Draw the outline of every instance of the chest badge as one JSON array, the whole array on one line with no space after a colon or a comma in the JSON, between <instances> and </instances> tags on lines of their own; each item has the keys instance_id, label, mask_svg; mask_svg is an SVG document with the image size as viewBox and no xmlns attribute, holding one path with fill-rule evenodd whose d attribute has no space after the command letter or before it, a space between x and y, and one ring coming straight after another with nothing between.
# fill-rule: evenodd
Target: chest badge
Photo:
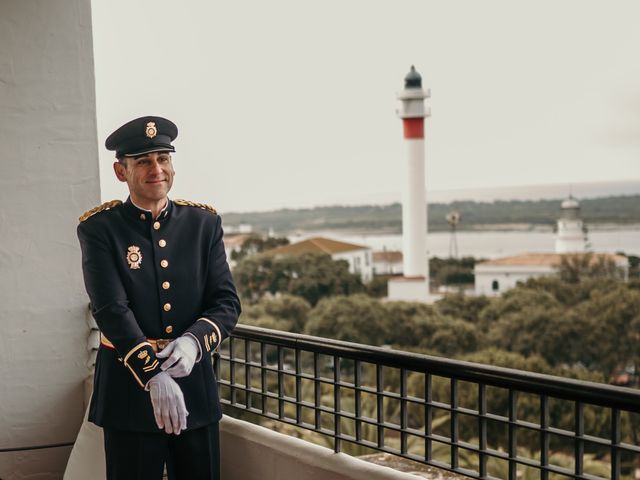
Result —
<instances>
[{"instance_id":1,"label":"chest badge","mask_svg":"<svg viewBox=\"0 0 640 480\"><path fill-rule=\"evenodd\" d=\"M126 258L130 269L139 269L142 261L142 254L138 246L129 246L128 249Z\"/></svg>"}]
</instances>

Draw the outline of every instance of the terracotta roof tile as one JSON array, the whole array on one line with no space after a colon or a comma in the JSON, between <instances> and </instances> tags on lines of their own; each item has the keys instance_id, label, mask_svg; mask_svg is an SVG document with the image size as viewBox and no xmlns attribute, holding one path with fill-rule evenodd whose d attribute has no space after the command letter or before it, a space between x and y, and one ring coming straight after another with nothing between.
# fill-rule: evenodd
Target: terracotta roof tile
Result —
<instances>
[{"instance_id":1,"label":"terracotta roof tile","mask_svg":"<svg viewBox=\"0 0 640 480\"><path fill-rule=\"evenodd\" d=\"M552 253L531 253L516 256L506 257L496 259L478 263L477 266L555 266L561 263L562 254ZM622 263L626 261L626 257L618 255L603 253L598 253L593 255L592 263L603 257L612 260L618 264ZM575 254L567 254L570 255L577 255Z\"/></svg>"},{"instance_id":2,"label":"terracotta roof tile","mask_svg":"<svg viewBox=\"0 0 640 480\"><path fill-rule=\"evenodd\" d=\"M315 237L300 242L275 248L264 252L265 254L274 255L301 254L301 253L314 252L324 253L330 255L350 251L370 249L370 247L343 242L322 237Z\"/></svg>"},{"instance_id":3,"label":"terracotta roof tile","mask_svg":"<svg viewBox=\"0 0 640 480\"><path fill-rule=\"evenodd\" d=\"M403 253L400 251L375 251L372 255L373 262L383 262L394 263L403 261Z\"/></svg>"},{"instance_id":4,"label":"terracotta roof tile","mask_svg":"<svg viewBox=\"0 0 640 480\"><path fill-rule=\"evenodd\" d=\"M247 239L253 235L251 234L225 234L223 238L223 242L226 248L230 248L241 247Z\"/></svg>"}]
</instances>

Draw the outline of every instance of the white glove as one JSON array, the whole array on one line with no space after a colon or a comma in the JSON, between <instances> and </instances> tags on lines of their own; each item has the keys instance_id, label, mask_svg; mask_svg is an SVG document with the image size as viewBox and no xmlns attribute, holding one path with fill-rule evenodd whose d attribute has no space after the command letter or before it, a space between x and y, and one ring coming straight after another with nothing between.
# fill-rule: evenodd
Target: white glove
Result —
<instances>
[{"instance_id":1,"label":"white glove","mask_svg":"<svg viewBox=\"0 0 640 480\"><path fill-rule=\"evenodd\" d=\"M146 388L150 391L151 401L153 406L155 419L159 429L164 429L167 434L175 433L178 436L181 431L187 428L187 412L182 391L173 378L166 372L160 372L149 380Z\"/></svg>"},{"instance_id":2,"label":"white glove","mask_svg":"<svg viewBox=\"0 0 640 480\"><path fill-rule=\"evenodd\" d=\"M157 358L168 358L161 364L161 369L174 378L184 377L189 375L199 355L199 346L195 338L189 335L183 335L170 343L167 347L157 354Z\"/></svg>"}]
</instances>

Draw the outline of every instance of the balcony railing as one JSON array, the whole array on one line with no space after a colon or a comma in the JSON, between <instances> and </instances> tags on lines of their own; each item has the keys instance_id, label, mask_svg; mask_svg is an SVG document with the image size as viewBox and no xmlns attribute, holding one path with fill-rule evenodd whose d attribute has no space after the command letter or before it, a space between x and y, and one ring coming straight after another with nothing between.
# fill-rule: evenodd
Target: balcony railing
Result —
<instances>
[{"instance_id":1,"label":"balcony railing","mask_svg":"<svg viewBox=\"0 0 640 480\"><path fill-rule=\"evenodd\" d=\"M515 370L247 326L239 326L223 347L216 365L222 404L315 432L330 439L335 451L360 452L365 448L386 452L473 478L486 479L613 479L634 478L634 469L640 466L638 438L640 427L640 391L601 384Z\"/></svg>"}]
</instances>

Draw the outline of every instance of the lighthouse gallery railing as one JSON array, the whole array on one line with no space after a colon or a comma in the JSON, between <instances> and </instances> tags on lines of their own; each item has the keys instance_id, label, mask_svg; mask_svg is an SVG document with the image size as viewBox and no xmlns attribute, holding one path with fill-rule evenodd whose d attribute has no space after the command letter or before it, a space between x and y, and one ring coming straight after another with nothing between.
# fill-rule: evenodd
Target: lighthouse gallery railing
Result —
<instances>
[{"instance_id":1,"label":"lighthouse gallery railing","mask_svg":"<svg viewBox=\"0 0 640 480\"><path fill-rule=\"evenodd\" d=\"M564 478L587 479L612 478L633 478L633 468L640 463L640 448L637 441L640 406L640 391L636 390L369 346L247 326L238 326L230 339L223 347L216 365L222 403L233 408L299 427L330 439L334 450L362 453L363 447L396 455L473 478L546 479Z\"/></svg>"}]
</instances>

